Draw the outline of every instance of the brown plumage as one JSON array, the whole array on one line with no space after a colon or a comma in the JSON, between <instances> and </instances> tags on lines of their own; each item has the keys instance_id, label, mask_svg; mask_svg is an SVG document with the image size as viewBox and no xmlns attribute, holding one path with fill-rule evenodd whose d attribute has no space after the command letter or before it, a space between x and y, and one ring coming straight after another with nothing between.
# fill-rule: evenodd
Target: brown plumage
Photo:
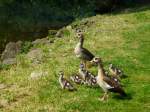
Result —
<instances>
[{"instance_id":1,"label":"brown plumage","mask_svg":"<svg viewBox=\"0 0 150 112\"><path fill-rule=\"evenodd\" d=\"M77 74L73 75L70 77L71 80L77 84L84 84L84 80Z\"/></svg>"},{"instance_id":2,"label":"brown plumage","mask_svg":"<svg viewBox=\"0 0 150 112\"><path fill-rule=\"evenodd\" d=\"M87 84L89 86L93 86L97 84L96 78L95 77L92 73L85 69L84 65L82 64L80 64L79 73L80 75L83 79L86 85Z\"/></svg>"},{"instance_id":3,"label":"brown plumage","mask_svg":"<svg viewBox=\"0 0 150 112\"><path fill-rule=\"evenodd\" d=\"M117 77L113 75L109 75L108 71L105 71L105 75L118 83L121 84L120 79Z\"/></svg>"},{"instance_id":4,"label":"brown plumage","mask_svg":"<svg viewBox=\"0 0 150 112\"><path fill-rule=\"evenodd\" d=\"M61 70L59 73L59 82L62 88L62 89L66 89L70 91L76 90L72 84L71 83L71 82L64 78L64 74Z\"/></svg>"},{"instance_id":5,"label":"brown plumage","mask_svg":"<svg viewBox=\"0 0 150 112\"><path fill-rule=\"evenodd\" d=\"M74 50L74 52L76 56L77 57L81 59L85 66L86 68L86 63L87 61L91 61L94 57L94 56L90 51L83 47L84 39L83 34L82 33L78 33L77 36L79 39L79 41L76 46Z\"/></svg>"},{"instance_id":6,"label":"brown plumage","mask_svg":"<svg viewBox=\"0 0 150 112\"><path fill-rule=\"evenodd\" d=\"M121 70L113 65L114 64L110 64L109 66L109 70L112 75L113 76L119 79L123 76L123 74L122 70Z\"/></svg>"},{"instance_id":7,"label":"brown plumage","mask_svg":"<svg viewBox=\"0 0 150 112\"><path fill-rule=\"evenodd\" d=\"M108 91L116 93L118 93L122 96L126 96L126 94L122 88L119 82L113 79L108 77L104 77L103 79L106 83L112 87L114 87L109 89L108 90Z\"/></svg>"},{"instance_id":8,"label":"brown plumage","mask_svg":"<svg viewBox=\"0 0 150 112\"><path fill-rule=\"evenodd\" d=\"M111 92L118 93L122 96L126 96L126 94L121 86L118 82L111 78L107 76L106 75L103 67L102 62L100 58L95 58L91 61L97 64L98 66L98 71L97 82L99 86L103 89L105 93L103 97L101 99L102 101L107 99L108 97L108 92Z\"/></svg>"},{"instance_id":9,"label":"brown plumage","mask_svg":"<svg viewBox=\"0 0 150 112\"><path fill-rule=\"evenodd\" d=\"M88 85L93 86L97 85L97 81L95 76L89 72L88 75L89 73L90 79L88 81Z\"/></svg>"}]
</instances>

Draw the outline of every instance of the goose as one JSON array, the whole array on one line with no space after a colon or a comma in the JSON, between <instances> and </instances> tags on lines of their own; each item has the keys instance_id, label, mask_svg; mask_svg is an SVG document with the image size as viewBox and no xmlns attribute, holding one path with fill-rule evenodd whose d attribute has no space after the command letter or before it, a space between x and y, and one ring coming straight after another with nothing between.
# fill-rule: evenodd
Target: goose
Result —
<instances>
[{"instance_id":1,"label":"goose","mask_svg":"<svg viewBox=\"0 0 150 112\"><path fill-rule=\"evenodd\" d=\"M112 64L109 65L109 70L113 77L115 77L119 79L121 79L119 78L123 76L123 72L118 68L116 67Z\"/></svg>"},{"instance_id":2,"label":"goose","mask_svg":"<svg viewBox=\"0 0 150 112\"><path fill-rule=\"evenodd\" d=\"M61 86L62 89L66 89L70 91L76 90L72 84L71 83L71 82L64 78L64 74L61 70L59 73L59 82Z\"/></svg>"},{"instance_id":3,"label":"goose","mask_svg":"<svg viewBox=\"0 0 150 112\"><path fill-rule=\"evenodd\" d=\"M83 79L85 83L86 84L90 86L93 86L97 84L97 82L95 76L90 72L85 69L84 64L80 63L82 64L80 64L79 73Z\"/></svg>"},{"instance_id":4,"label":"goose","mask_svg":"<svg viewBox=\"0 0 150 112\"><path fill-rule=\"evenodd\" d=\"M83 34L81 33L77 33L77 37L79 38L79 41L76 45L75 50L74 48L74 52L76 56L76 57L81 59L82 63L84 63L84 64L86 68L86 62L89 61L90 61L95 57L90 51L83 47L84 39Z\"/></svg>"},{"instance_id":5,"label":"goose","mask_svg":"<svg viewBox=\"0 0 150 112\"><path fill-rule=\"evenodd\" d=\"M106 76L103 66L102 61L99 57L95 57L91 62L96 63L98 66L98 71L97 82L99 86L103 89L104 93L103 97L99 99L102 101L104 101L108 99L108 93L111 92L118 93L122 96L126 96L126 93L125 92L119 83L111 78L107 76Z\"/></svg>"},{"instance_id":6,"label":"goose","mask_svg":"<svg viewBox=\"0 0 150 112\"><path fill-rule=\"evenodd\" d=\"M88 81L88 85L93 86L97 85L97 81L95 76L92 74L90 73L92 72L88 72L90 77L90 79Z\"/></svg>"},{"instance_id":7,"label":"goose","mask_svg":"<svg viewBox=\"0 0 150 112\"><path fill-rule=\"evenodd\" d=\"M108 71L105 71L105 75L108 77L109 77L115 81L119 83L121 83L119 78L113 75L110 75Z\"/></svg>"},{"instance_id":8,"label":"goose","mask_svg":"<svg viewBox=\"0 0 150 112\"><path fill-rule=\"evenodd\" d=\"M71 80L77 84L84 84L84 82L82 78L80 78L82 77L77 74L73 75L70 77Z\"/></svg>"},{"instance_id":9,"label":"goose","mask_svg":"<svg viewBox=\"0 0 150 112\"><path fill-rule=\"evenodd\" d=\"M82 77L85 82L87 78L88 79L90 77L87 70L85 68L83 63L81 63L79 69L79 73L81 77Z\"/></svg>"},{"instance_id":10,"label":"goose","mask_svg":"<svg viewBox=\"0 0 150 112\"><path fill-rule=\"evenodd\" d=\"M108 76L109 76L109 72L107 71L105 71L105 75Z\"/></svg>"}]
</instances>

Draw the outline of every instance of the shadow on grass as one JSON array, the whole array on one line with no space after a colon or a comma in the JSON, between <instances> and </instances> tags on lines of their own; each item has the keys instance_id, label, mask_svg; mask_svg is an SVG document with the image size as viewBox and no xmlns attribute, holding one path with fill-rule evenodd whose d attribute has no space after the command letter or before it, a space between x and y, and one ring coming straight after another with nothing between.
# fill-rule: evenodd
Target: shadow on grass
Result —
<instances>
[{"instance_id":1,"label":"shadow on grass","mask_svg":"<svg viewBox=\"0 0 150 112\"><path fill-rule=\"evenodd\" d=\"M121 76L121 79L125 79L129 77L128 75L124 74Z\"/></svg>"},{"instance_id":2,"label":"shadow on grass","mask_svg":"<svg viewBox=\"0 0 150 112\"><path fill-rule=\"evenodd\" d=\"M132 7L131 6L129 7L122 7L124 8L117 9L111 12L111 14L115 15L127 13L126 14L137 12L150 10L150 3L148 4L140 5L136 5Z\"/></svg>"},{"instance_id":3,"label":"shadow on grass","mask_svg":"<svg viewBox=\"0 0 150 112\"><path fill-rule=\"evenodd\" d=\"M133 98L132 99L133 94L131 93L126 93L128 94L124 97L123 97L119 95L114 95L113 98L120 100L132 100Z\"/></svg>"}]
</instances>

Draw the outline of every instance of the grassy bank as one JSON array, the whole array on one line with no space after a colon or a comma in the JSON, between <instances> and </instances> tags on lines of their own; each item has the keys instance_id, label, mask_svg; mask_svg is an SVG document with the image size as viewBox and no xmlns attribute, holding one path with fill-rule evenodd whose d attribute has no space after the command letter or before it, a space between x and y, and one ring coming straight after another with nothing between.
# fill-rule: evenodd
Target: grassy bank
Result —
<instances>
[{"instance_id":1,"label":"grassy bank","mask_svg":"<svg viewBox=\"0 0 150 112\"><path fill-rule=\"evenodd\" d=\"M8 104L0 109L0 111L9 112L66 112L123 112L133 112L137 111L144 112L148 112L150 109L150 79L149 75L150 71L150 62L149 58L150 50L150 10L146 9L148 10L135 12L125 10L122 14L116 14L98 15L81 20L77 20L71 24L75 24L80 27L85 20L92 24L82 26L85 31L85 46L97 56L99 56L103 59L106 70L109 63L111 62L119 66L124 70L128 77L121 82L126 86L124 87L126 91L131 98L123 100L116 98L114 94L110 95L109 101L104 103L100 102L97 98L103 94L101 88L91 88L84 86L78 86L78 91L74 92L70 92L61 90L58 82L58 78L57 74L59 70L64 70L66 74L66 77L69 77L71 73L78 71L79 60L75 56L73 52L74 47L77 41L74 37L74 33L72 29L66 28L71 32L66 34L63 38L57 38L54 44L49 45L45 45L35 46L43 49L44 57L42 63L38 65L33 65L25 58L25 54L20 54L18 57L18 62L16 66L12 66L10 69L6 70L5 69L0 71L0 82L8 86L4 89L0 89L0 100L7 100ZM30 80L28 79L32 71L37 71L39 70L44 71L48 71L48 75L38 80ZM97 68L91 68L90 70L97 74Z\"/></svg>"}]
</instances>

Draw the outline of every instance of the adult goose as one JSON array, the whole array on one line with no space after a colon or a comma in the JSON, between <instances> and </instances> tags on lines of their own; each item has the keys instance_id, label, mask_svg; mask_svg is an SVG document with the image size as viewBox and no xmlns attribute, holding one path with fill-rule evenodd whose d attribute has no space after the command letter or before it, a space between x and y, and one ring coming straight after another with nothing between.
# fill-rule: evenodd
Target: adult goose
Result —
<instances>
[{"instance_id":1,"label":"adult goose","mask_svg":"<svg viewBox=\"0 0 150 112\"><path fill-rule=\"evenodd\" d=\"M98 71L97 82L99 86L103 89L104 93L103 97L99 100L103 101L107 99L108 99L108 92L111 92L118 93L122 96L126 96L126 93L125 92L119 83L113 79L107 76L106 76L103 66L101 59L97 57L95 57L92 61L92 62L97 64L98 66Z\"/></svg>"},{"instance_id":2,"label":"adult goose","mask_svg":"<svg viewBox=\"0 0 150 112\"><path fill-rule=\"evenodd\" d=\"M76 56L77 57L81 59L82 63L84 63L85 68L86 66L86 62L89 61L90 61L95 57L90 51L83 47L84 39L83 34L81 33L77 33L77 38L79 38L79 41L76 46L74 50L74 52Z\"/></svg>"},{"instance_id":3,"label":"adult goose","mask_svg":"<svg viewBox=\"0 0 150 112\"><path fill-rule=\"evenodd\" d=\"M71 83L71 82L64 78L64 74L61 70L59 73L59 82L61 86L62 89L66 89L70 91L76 90L72 84Z\"/></svg>"}]
</instances>

